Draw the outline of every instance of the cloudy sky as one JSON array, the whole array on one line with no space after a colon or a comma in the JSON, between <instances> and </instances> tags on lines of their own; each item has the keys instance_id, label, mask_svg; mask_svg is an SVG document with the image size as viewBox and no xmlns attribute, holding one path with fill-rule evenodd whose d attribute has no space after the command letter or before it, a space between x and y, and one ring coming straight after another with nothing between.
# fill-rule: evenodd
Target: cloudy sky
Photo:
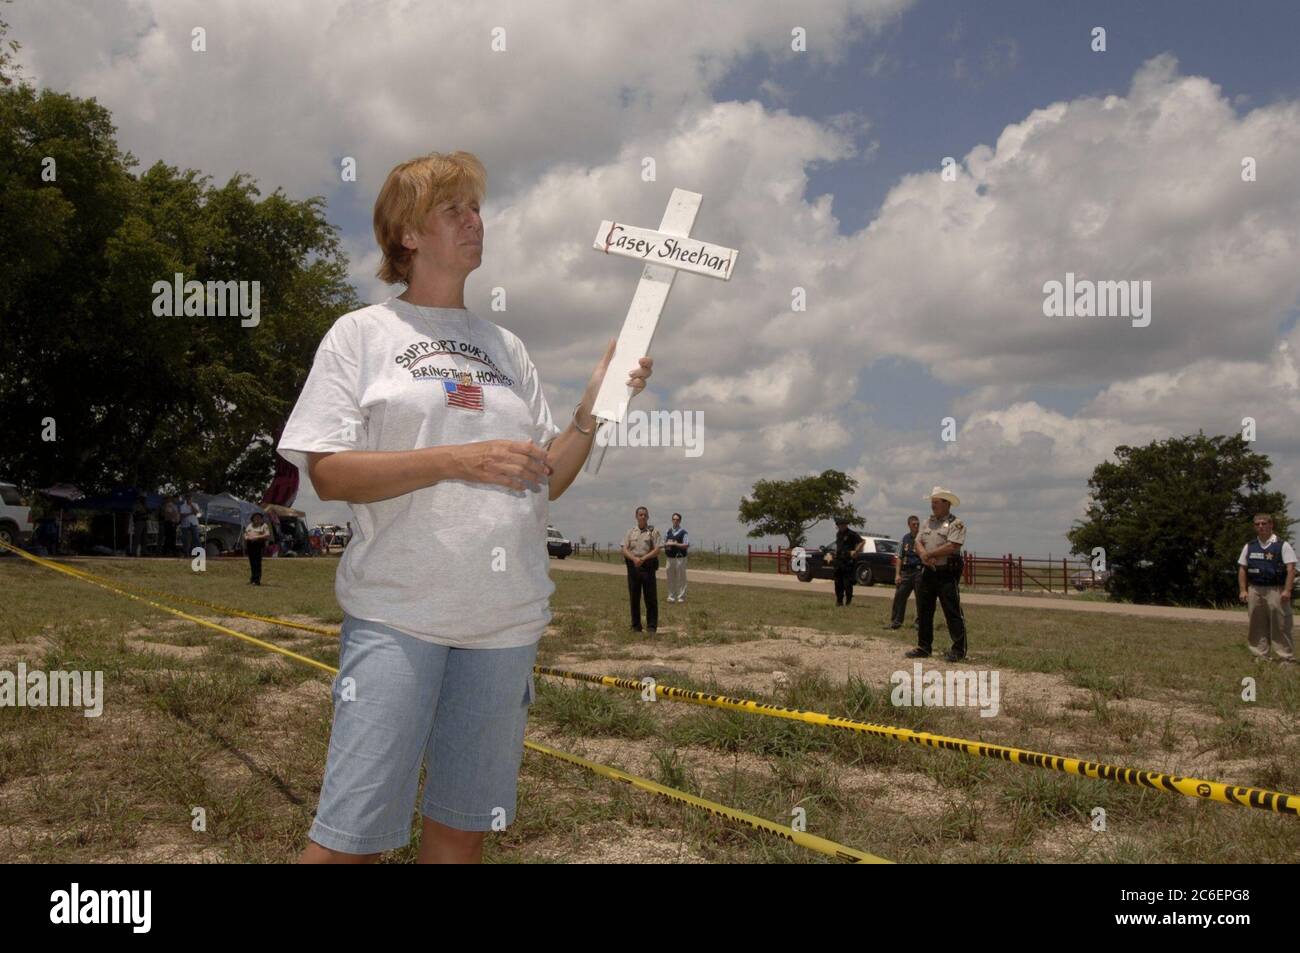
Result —
<instances>
[{"instance_id":1,"label":"cloudy sky","mask_svg":"<svg viewBox=\"0 0 1300 953\"><path fill-rule=\"evenodd\" d=\"M27 79L100 101L113 111L121 146L141 159L200 169L220 182L239 171L296 196L324 195L344 236L356 289L366 301L386 298L369 222L375 194L394 163L426 151L474 150L489 168L485 260L467 287L468 306L519 333L540 370L556 417L566 419L607 339L621 327L640 266L590 250L596 226L605 217L656 228L674 186L705 195L694 235L742 251L730 283L680 275L654 341L655 377L638 406L703 413L704 454L689 459L681 448L611 448L599 477L584 476L552 509L552 521L574 539L617 540L642 501L661 527L680 509L697 543L745 546L736 506L755 481L843 468L860 481L855 503L871 528L897 536L936 482L957 491L975 552L1063 553L1065 532L1084 510L1089 473L1118 446L1192 432L1239 433L1244 416L1257 420L1257 448L1274 459L1274 486L1300 498L1300 73L1294 67L1300 8L1285 2L960 3L955 0L661 1L649 5L410 0L20 0L5 9ZM1044 316L1044 283L1070 273L1080 279L1151 282L1151 319ZM298 500L313 521L346 518L346 506L320 503L307 485ZM492 288L506 288L507 312L490 311ZM357 182L340 181L343 158L357 160ZM195 27L206 30L206 53L190 50ZM794 288L805 289L806 311L792 310ZM655 159L656 180L642 181L644 158ZM1093 28L1105 28L1105 51L1094 51ZM1255 181L1242 180L1246 157L1254 159Z\"/></svg>"}]
</instances>

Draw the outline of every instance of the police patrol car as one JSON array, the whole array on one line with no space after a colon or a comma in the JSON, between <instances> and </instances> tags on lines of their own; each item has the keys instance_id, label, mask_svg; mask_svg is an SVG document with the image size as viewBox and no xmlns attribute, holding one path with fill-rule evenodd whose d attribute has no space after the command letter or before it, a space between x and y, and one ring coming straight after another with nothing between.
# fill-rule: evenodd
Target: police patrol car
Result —
<instances>
[{"instance_id":1,"label":"police patrol car","mask_svg":"<svg viewBox=\"0 0 1300 953\"><path fill-rule=\"evenodd\" d=\"M855 559L854 574L855 585L870 586L876 583L893 584L897 578L894 562L899 550L899 541L887 536L862 534L864 541L862 550ZM813 578L834 579L834 544L816 548L805 548L804 570L793 567L797 577L801 582L810 582Z\"/></svg>"},{"instance_id":2,"label":"police patrol car","mask_svg":"<svg viewBox=\"0 0 1300 953\"><path fill-rule=\"evenodd\" d=\"M563 536L561 532L552 526L547 526L547 549L549 555L562 559L572 554L573 546L570 540Z\"/></svg>"}]
</instances>

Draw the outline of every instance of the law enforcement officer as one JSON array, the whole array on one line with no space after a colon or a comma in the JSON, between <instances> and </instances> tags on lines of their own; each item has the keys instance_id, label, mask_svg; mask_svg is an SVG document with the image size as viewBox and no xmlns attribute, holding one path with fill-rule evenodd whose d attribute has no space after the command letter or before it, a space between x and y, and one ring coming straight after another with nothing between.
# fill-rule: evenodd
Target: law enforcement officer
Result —
<instances>
[{"instance_id":1,"label":"law enforcement officer","mask_svg":"<svg viewBox=\"0 0 1300 953\"><path fill-rule=\"evenodd\" d=\"M890 622L886 627L895 631L904 624L907 602L914 590L922 569L922 564L915 547L915 539L920 527L919 518L915 515L910 515L907 521L908 531L902 538L899 549L898 562L898 572Z\"/></svg>"},{"instance_id":2,"label":"law enforcement officer","mask_svg":"<svg viewBox=\"0 0 1300 953\"><path fill-rule=\"evenodd\" d=\"M936 601L941 605L953 646L944 656L948 662L957 662L965 658L967 650L966 628L959 600L958 585L962 567L961 549L966 539L966 528L963 522L950 512L953 506L959 505L959 498L949 490L936 486L930 495L932 515L915 537L916 552L922 563L921 574L916 586L918 625L918 647L905 654L909 658L925 658L931 655Z\"/></svg>"},{"instance_id":3,"label":"law enforcement officer","mask_svg":"<svg viewBox=\"0 0 1300 953\"><path fill-rule=\"evenodd\" d=\"M641 601L643 593L646 606L646 621L649 632L654 635L657 630L657 606L656 573L658 566L658 557L662 542L661 535L648 521L648 509L642 505L635 510L637 525L626 533L622 548L626 564L631 613L631 629L641 633Z\"/></svg>"},{"instance_id":4,"label":"law enforcement officer","mask_svg":"<svg viewBox=\"0 0 1300 953\"><path fill-rule=\"evenodd\" d=\"M836 518L837 533L835 541L834 570L834 581L837 606L848 606L852 601L856 556L863 550L864 540L862 536L849 527L849 520L845 517Z\"/></svg>"},{"instance_id":5,"label":"law enforcement officer","mask_svg":"<svg viewBox=\"0 0 1300 953\"><path fill-rule=\"evenodd\" d=\"M1248 643L1251 651L1259 661L1270 659L1270 646L1279 662L1295 664L1292 624L1293 624L1291 600L1296 568L1296 555L1290 543L1279 539L1274 533L1272 515L1259 512L1252 520L1257 536L1245 545L1238 560L1239 598L1248 605L1249 626Z\"/></svg>"}]
</instances>

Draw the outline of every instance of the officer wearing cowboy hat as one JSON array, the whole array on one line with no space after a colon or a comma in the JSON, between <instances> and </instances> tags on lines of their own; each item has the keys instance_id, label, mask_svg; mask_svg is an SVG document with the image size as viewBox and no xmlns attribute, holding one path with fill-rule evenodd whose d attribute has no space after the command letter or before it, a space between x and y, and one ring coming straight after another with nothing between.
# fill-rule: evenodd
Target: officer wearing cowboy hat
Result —
<instances>
[{"instance_id":1,"label":"officer wearing cowboy hat","mask_svg":"<svg viewBox=\"0 0 1300 953\"><path fill-rule=\"evenodd\" d=\"M962 568L961 550L966 538L966 526L950 510L961 502L953 492L936 485L928 497L933 515L922 526L915 539L916 552L922 563L921 574L916 586L918 622L918 647L905 654L909 658L924 658L932 655L933 625L936 602L942 607L952 644L945 656L946 661L957 662L965 658L967 650L966 627L959 599L958 584Z\"/></svg>"}]
</instances>

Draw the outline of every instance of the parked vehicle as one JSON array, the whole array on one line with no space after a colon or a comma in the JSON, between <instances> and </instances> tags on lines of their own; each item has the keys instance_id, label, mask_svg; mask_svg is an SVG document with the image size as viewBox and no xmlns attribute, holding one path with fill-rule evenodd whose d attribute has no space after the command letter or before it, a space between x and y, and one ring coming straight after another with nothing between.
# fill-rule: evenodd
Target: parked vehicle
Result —
<instances>
[{"instance_id":1,"label":"parked vehicle","mask_svg":"<svg viewBox=\"0 0 1300 953\"><path fill-rule=\"evenodd\" d=\"M0 541L12 546L21 547L29 541L34 529L30 508L24 504L16 485L8 482L0 482ZM0 557L13 555L6 550L0 549Z\"/></svg>"},{"instance_id":2,"label":"parked vehicle","mask_svg":"<svg viewBox=\"0 0 1300 953\"><path fill-rule=\"evenodd\" d=\"M237 553L242 551L242 527L232 524L221 522L211 523L205 522L200 524L200 531L201 543L209 559L214 559L226 553Z\"/></svg>"},{"instance_id":3,"label":"parked vehicle","mask_svg":"<svg viewBox=\"0 0 1300 953\"><path fill-rule=\"evenodd\" d=\"M345 528L336 524L318 524L323 550L328 553L333 547L345 548L348 541L348 535Z\"/></svg>"},{"instance_id":4,"label":"parked vehicle","mask_svg":"<svg viewBox=\"0 0 1300 953\"><path fill-rule=\"evenodd\" d=\"M558 530L552 526L547 526L547 549L549 555L561 559L568 557L573 551L573 543Z\"/></svg>"},{"instance_id":5,"label":"parked vehicle","mask_svg":"<svg viewBox=\"0 0 1300 953\"><path fill-rule=\"evenodd\" d=\"M313 554L306 524L302 518L293 516L281 516L278 520L277 530L278 530L277 542L280 547L280 552L282 556L297 555L309 556Z\"/></svg>"},{"instance_id":6,"label":"parked vehicle","mask_svg":"<svg viewBox=\"0 0 1300 953\"><path fill-rule=\"evenodd\" d=\"M899 548L899 541L887 537L864 535L864 547L855 560L854 575L856 585L870 586L876 583L893 584L896 579L895 559ZM805 550L805 569L796 572L797 578L804 583L816 578L825 579L834 579L834 545L826 545L818 548Z\"/></svg>"},{"instance_id":7,"label":"parked vehicle","mask_svg":"<svg viewBox=\"0 0 1300 953\"><path fill-rule=\"evenodd\" d=\"M1109 583L1112 577L1112 570L1094 571L1090 569L1074 572L1070 577L1070 585L1078 591L1084 591L1088 589L1108 589Z\"/></svg>"},{"instance_id":8,"label":"parked vehicle","mask_svg":"<svg viewBox=\"0 0 1300 953\"><path fill-rule=\"evenodd\" d=\"M229 494L215 495L196 493L192 496L202 511L200 526L202 544L209 559L229 553L239 553L243 551L243 532L255 511L265 514L261 507L247 501L237 499Z\"/></svg>"}]
</instances>

